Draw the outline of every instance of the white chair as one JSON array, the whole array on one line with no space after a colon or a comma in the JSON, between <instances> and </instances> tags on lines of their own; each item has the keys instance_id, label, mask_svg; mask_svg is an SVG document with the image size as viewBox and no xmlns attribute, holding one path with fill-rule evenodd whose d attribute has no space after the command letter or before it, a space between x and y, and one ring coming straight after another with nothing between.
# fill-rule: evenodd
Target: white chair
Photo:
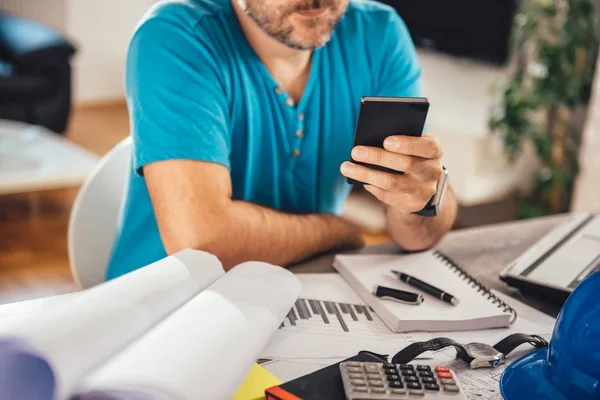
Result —
<instances>
[{"instance_id":1,"label":"white chair","mask_svg":"<svg viewBox=\"0 0 600 400\"><path fill-rule=\"evenodd\" d=\"M77 196L70 217L68 236L68 247L71 271L76 282L83 288L88 288L99 284L105 281L105 277L119 221L119 218L130 173L131 143L131 138L127 137L104 156L86 179Z\"/></svg>"}]
</instances>

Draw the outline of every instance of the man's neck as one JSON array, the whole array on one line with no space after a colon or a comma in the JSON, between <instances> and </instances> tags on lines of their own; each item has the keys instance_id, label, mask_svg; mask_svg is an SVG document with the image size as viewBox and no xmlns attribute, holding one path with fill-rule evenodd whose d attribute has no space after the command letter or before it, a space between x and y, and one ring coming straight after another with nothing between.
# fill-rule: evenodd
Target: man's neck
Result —
<instances>
[{"instance_id":1,"label":"man's neck","mask_svg":"<svg viewBox=\"0 0 600 400\"><path fill-rule=\"evenodd\" d=\"M270 36L259 27L240 7L237 0L231 0L239 22L247 41L282 89L288 93L297 103L304 91L310 72L310 63L313 51L307 50L294 49L278 41Z\"/></svg>"}]
</instances>

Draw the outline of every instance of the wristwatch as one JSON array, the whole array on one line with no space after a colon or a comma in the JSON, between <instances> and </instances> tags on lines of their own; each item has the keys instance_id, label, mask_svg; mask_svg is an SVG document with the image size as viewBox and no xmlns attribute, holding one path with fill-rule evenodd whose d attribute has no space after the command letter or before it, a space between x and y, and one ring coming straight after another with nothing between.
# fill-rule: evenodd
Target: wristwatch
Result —
<instances>
[{"instance_id":1,"label":"wristwatch","mask_svg":"<svg viewBox=\"0 0 600 400\"><path fill-rule=\"evenodd\" d=\"M436 192L429 201L423 209L419 211L414 213L414 214L427 217L432 217L436 216L440 213L442 205L445 195L446 189L448 185L448 170L444 167L442 167L443 171L442 175L437 183Z\"/></svg>"},{"instance_id":2,"label":"wristwatch","mask_svg":"<svg viewBox=\"0 0 600 400\"><path fill-rule=\"evenodd\" d=\"M471 343L464 345L445 337L437 338L424 342L419 342L411 344L396 354L392 359L392 363L399 364L406 364L412 361L419 355L426 351L437 351L452 346L457 350L457 357L466 362L472 369L486 367L495 367L501 364L509 353L522 344L528 343L538 349L548 346L548 341L537 335L531 335L519 333L515 333L502 340L493 346L482 343Z\"/></svg>"}]
</instances>

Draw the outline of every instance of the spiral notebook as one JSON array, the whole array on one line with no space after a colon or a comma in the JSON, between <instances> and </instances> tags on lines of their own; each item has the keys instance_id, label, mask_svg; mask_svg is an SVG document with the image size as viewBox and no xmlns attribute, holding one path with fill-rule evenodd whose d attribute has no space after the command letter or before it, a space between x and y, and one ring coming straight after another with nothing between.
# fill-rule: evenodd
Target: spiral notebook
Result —
<instances>
[{"instance_id":1,"label":"spiral notebook","mask_svg":"<svg viewBox=\"0 0 600 400\"><path fill-rule=\"evenodd\" d=\"M424 331L453 331L476 330L511 326L517 318L516 312L510 307L448 257L439 251L430 251L405 255L339 255L335 258L334 267L361 297L380 317L393 332ZM392 274L390 270L398 270L422 280L458 298L461 302L454 307L401 281ZM372 294L374 284L422 294L425 300L421 305L414 305L379 299Z\"/></svg>"}]
</instances>

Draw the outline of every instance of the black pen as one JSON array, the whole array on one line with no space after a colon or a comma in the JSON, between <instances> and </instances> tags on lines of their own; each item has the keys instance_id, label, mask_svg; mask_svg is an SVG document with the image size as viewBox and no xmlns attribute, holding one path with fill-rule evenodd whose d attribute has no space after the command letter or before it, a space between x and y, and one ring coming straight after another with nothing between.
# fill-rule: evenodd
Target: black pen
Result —
<instances>
[{"instance_id":1,"label":"black pen","mask_svg":"<svg viewBox=\"0 0 600 400\"><path fill-rule=\"evenodd\" d=\"M423 296L419 294L386 287L375 285L374 284L372 292L376 297L384 299L388 299L405 303L410 304L417 305L421 304L424 300Z\"/></svg>"},{"instance_id":2,"label":"black pen","mask_svg":"<svg viewBox=\"0 0 600 400\"><path fill-rule=\"evenodd\" d=\"M395 275L402 281L420 290L444 301L452 305L458 305L460 300L448 293L431 285L416 278L406 274L398 271L392 270L391 272Z\"/></svg>"}]
</instances>

